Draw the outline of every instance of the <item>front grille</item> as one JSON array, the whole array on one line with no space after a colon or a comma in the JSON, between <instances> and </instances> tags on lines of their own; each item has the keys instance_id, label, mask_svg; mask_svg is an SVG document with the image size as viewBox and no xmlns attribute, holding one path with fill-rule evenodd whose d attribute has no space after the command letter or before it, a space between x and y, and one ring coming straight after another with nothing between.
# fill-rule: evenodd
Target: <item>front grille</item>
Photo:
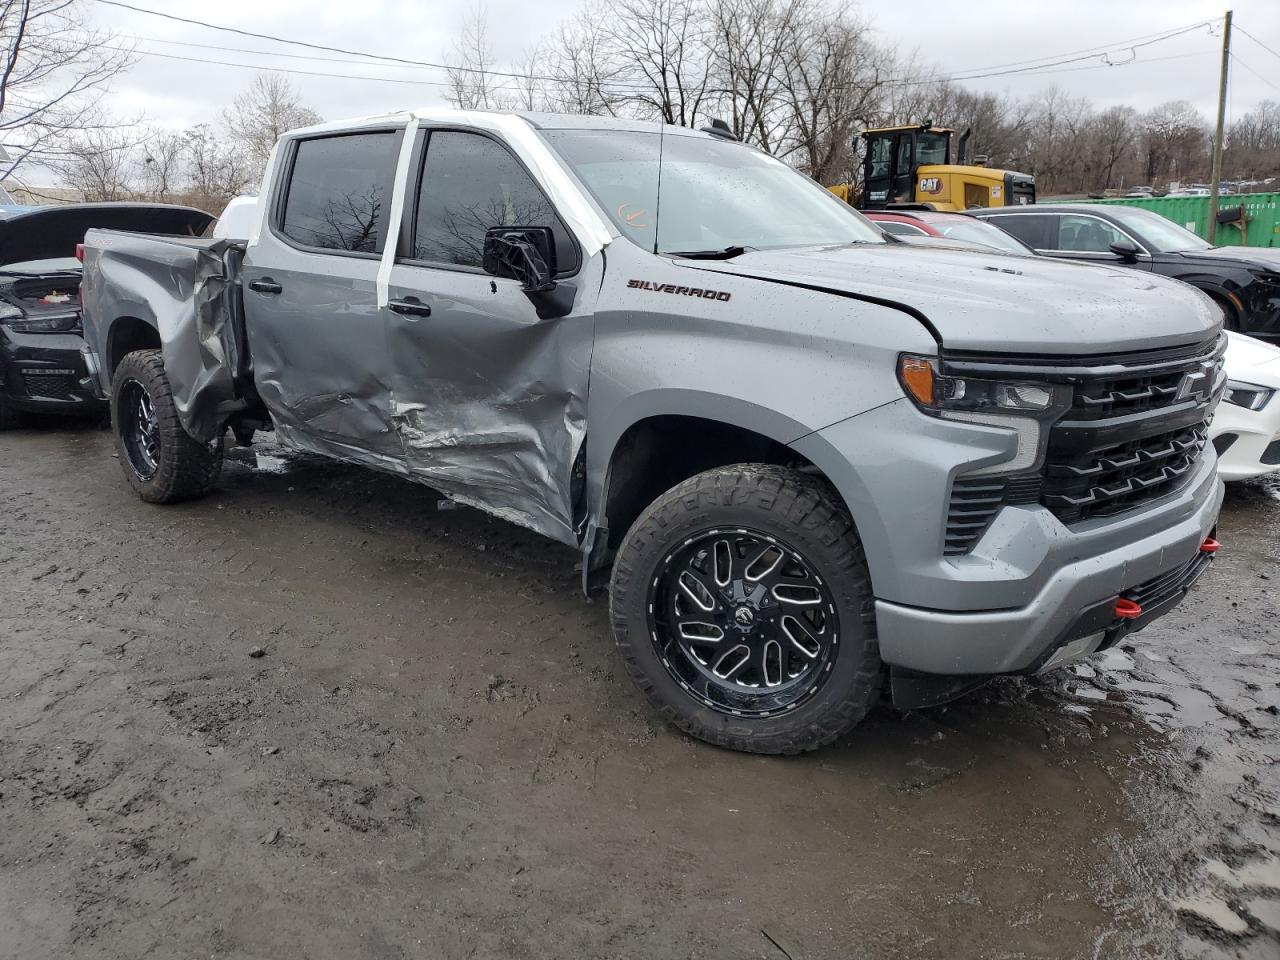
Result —
<instances>
[{"instance_id":1,"label":"front grille","mask_svg":"<svg viewBox=\"0 0 1280 960\"><path fill-rule=\"evenodd\" d=\"M1089 451L1071 460L1048 460L1041 500L1063 523L1069 524L1100 516L1110 516L1172 491L1191 470L1201 453L1206 442L1208 423L1204 421L1196 425Z\"/></svg>"},{"instance_id":2,"label":"front grille","mask_svg":"<svg viewBox=\"0 0 1280 960\"><path fill-rule=\"evenodd\" d=\"M23 374L23 379L27 394L30 398L41 399L70 400L75 399L74 392L77 386L77 380L72 376L57 374L37 374L28 372Z\"/></svg>"},{"instance_id":3,"label":"front grille","mask_svg":"<svg viewBox=\"0 0 1280 960\"><path fill-rule=\"evenodd\" d=\"M1039 502L1067 525L1121 513L1177 490L1191 474L1207 443L1208 426L1223 386L1222 357L1226 347L1225 336L1199 344L1134 353L1087 357L984 357L957 353L944 358L948 374L1055 383L1071 389L1071 403L1056 420L1043 422L1047 432L1043 467L1033 474L957 478L952 489L944 547L946 556L963 555L971 550L1004 506L1016 502Z\"/></svg>"}]
</instances>

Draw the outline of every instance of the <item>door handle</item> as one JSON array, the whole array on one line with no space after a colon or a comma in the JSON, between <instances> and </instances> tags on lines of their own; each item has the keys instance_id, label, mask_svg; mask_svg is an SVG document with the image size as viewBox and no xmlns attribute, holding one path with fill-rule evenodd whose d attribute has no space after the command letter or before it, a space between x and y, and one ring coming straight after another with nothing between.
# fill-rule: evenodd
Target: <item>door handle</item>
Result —
<instances>
[{"instance_id":1,"label":"door handle","mask_svg":"<svg viewBox=\"0 0 1280 960\"><path fill-rule=\"evenodd\" d=\"M264 294L275 295L282 293L282 286L269 278L261 278L251 281L248 285L251 290Z\"/></svg>"},{"instance_id":2,"label":"door handle","mask_svg":"<svg viewBox=\"0 0 1280 960\"><path fill-rule=\"evenodd\" d=\"M431 313L431 307L415 297L410 296L403 299L392 300L387 304L393 312L410 317L429 317Z\"/></svg>"}]
</instances>

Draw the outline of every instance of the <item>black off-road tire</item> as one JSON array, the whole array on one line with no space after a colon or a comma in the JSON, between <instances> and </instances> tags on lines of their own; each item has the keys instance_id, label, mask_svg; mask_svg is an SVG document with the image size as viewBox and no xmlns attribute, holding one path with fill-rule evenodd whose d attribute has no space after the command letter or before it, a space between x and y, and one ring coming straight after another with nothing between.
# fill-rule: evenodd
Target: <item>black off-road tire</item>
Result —
<instances>
[{"instance_id":1,"label":"black off-road tire","mask_svg":"<svg viewBox=\"0 0 1280 960\"><path fill-rule=\"evenodd\" d=\"M151 503L168 504L201 497L209 493L216 484L223 463L223 447L220 439L211 443L201 443L191 437L181 424L168 377L164 369L160 351L152 349L136 351L124 356L112 378L111 417L122 468L130 484L142 499ZM127 419L135 415L131 409L123 409L122 397L139 387L145 392L153 408L158 451L154 471L147 476L136 467L126 441Z\"/></svg>"},{"instance_id":2,"label":"black off-road tire","mask_svg":"<svg viewBox=\"0 0 1280 960\"><path fill-rule=\"evenodd\" d=\"M696 738L731 749L762 754L797 754L827 745L852 729L879 699L883 673L876 634L873 594L866 558L850 516L828 483L795 470L762 464L746 464L711 470L681 483L651 504L627 532L615 560L610 587L610 613L615 639L629 675L666 720ZM758 530L791 544L829 585L839 617L839 643L826 678L817 692L790 711L770 716L738 716L706 705L689 693L666 667L651 634L650 587L669 552L700 532L737 525Z\"/></svg>"},{"instance_id":3,"label":"black off-road tire","mask_svg":"<svg viewBox=\"0 0 1280 960\"><path fill-rule=\"evenodd\" d=\"M6 403L4 399L0 396L0 430L4 430L15 429L22 425L23 419L21 412Z\"/></svg>"}]
</instances>

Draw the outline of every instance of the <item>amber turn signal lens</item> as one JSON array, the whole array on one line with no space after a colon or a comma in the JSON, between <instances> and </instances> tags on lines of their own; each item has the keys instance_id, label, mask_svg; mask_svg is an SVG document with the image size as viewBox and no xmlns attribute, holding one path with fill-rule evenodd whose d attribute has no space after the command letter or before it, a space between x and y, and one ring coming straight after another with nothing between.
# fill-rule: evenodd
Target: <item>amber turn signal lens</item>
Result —
<instances>
[{"instance_id":1,"label":"amber turn signal lens","mask_svg":"<svg viewBox=\"0 0 1280 960\"><path fill-rule=\"evenodd\" d=\"M920 405L931 406L934 402L934 373L932 365L927 359L903 355L899 364L899 376L904 387Z\"/></svg>"}]
</instances>

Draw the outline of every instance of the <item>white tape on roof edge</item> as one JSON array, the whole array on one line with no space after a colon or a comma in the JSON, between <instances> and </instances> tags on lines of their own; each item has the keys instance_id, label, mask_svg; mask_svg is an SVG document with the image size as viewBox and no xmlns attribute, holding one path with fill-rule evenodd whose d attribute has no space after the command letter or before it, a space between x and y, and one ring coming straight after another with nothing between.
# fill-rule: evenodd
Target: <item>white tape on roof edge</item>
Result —
<instances>
[{"instance_id":1,"label":"white tape on roof edge","mask_svg":"<svg viewBox=\"0 0 1280 960\"><path fill-rule=\"evenodd\" d=\"M406 189L411 177L410 163L419 124L417 117L411 117L405 127L393 185L390 214L382 257L377 274L376 285L377 307L384 310L389 304L389 285L390 277L397 255Z\"/></svg>"}]
</instances>

